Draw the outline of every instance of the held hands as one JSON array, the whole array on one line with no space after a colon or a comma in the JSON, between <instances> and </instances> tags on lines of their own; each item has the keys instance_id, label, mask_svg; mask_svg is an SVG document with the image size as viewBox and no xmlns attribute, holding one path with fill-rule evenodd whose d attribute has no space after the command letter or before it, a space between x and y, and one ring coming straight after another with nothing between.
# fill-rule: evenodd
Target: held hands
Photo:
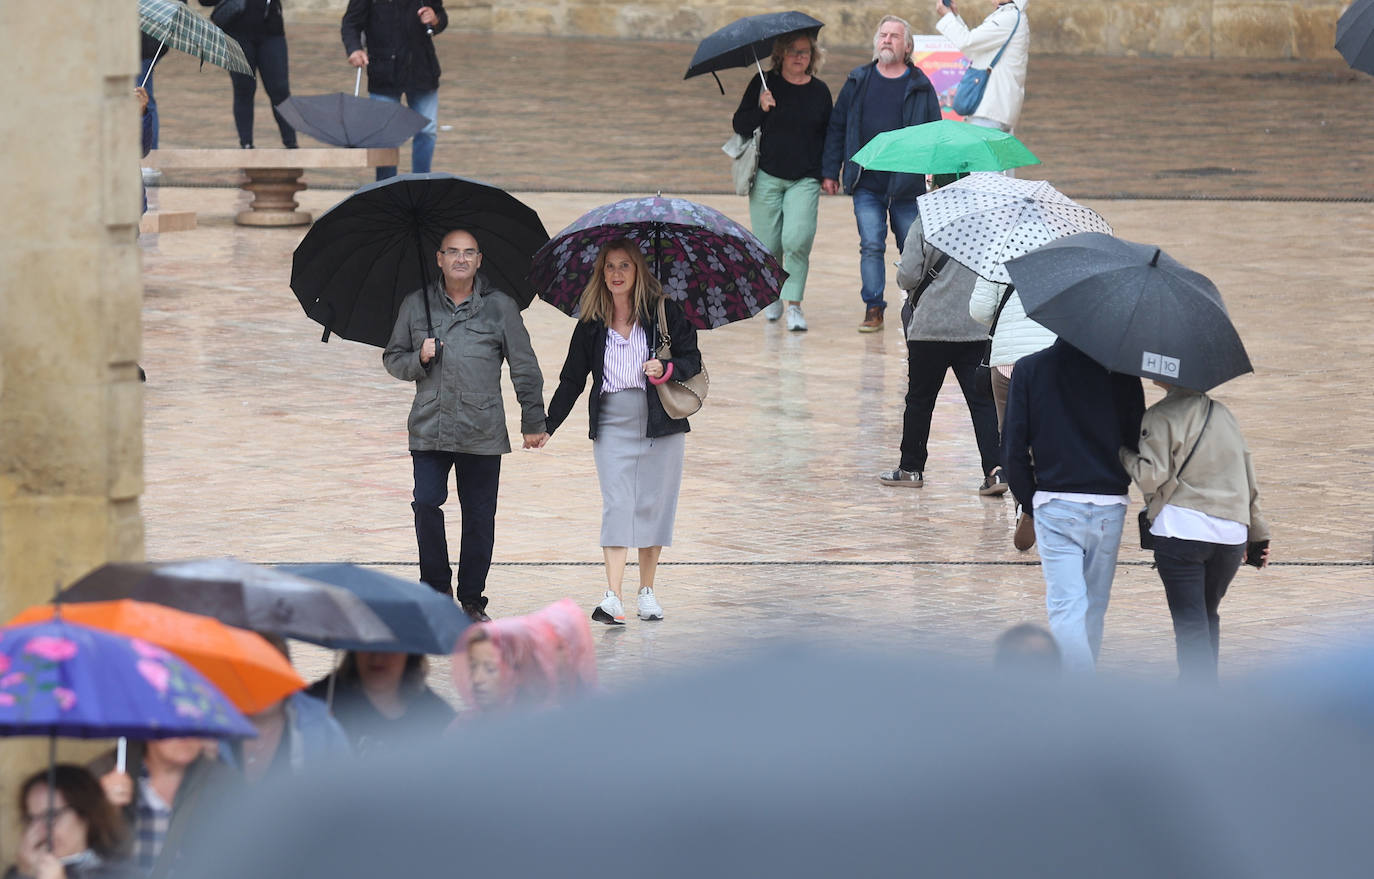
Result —
<instances>
[{"instance_id":1,"label":"held hands","mask_svg":"<svg viewBox=\"0 0 1374 879\"><path fill-rule=\"evenodd\" d=\"M760 93L758 104L761 110L766 113L776 106L775 100L770 90L764 89Z\"/></svg>"},{"instance_id":2,"label":"held hands","mask_svg":"<svg viewBox=\"0 0 1374 879\"><path fill-rule=\"evenodd\" d=\"M113 770L100 777L100 783L107 799L117 807L122 808L130 804L133 800L133 781L129 774Z\"/></svg>"},{"instance_id":3,"label":"held hands","mask_svg":"<svg viewBox=\"0 0 1374 879\"><path fill-rule=\"evenodd\" d=\"M523 438L523 449L538 449L543 448L550 438L550 434L546 432L536 434L522 434Z\"/></svg>"},{"instance_id":4,"label":"held hands","mask_svg":"<svg viewBox=\"0 0 1374 879\"><path fill-rule=\"evenodd\" d=\"M436 354L437 347L437 341L433 338L426 338L423 342L419 353L421 364L427 366L432 361Z\"/></svg>"},{"instance_id":5,"label":"held hands","mask_svg":"<svg viewBox=\"0 0 1374 879\"><path fill-rule=\"evenodd\" d=\"M427 6L423 6L418 9L418 15L421 22L428 27L434 27L438 25L439 20L437 15L431 7Z\"/></svg>"},{"instance_id":6,"label":"held hands","mask_svg":"<svg viewBox=\"0 0 1374 879\"><path fill-rule=\"evenodd\" d=\"M348 62L355 67L366 67L369 63L368 55L365 49L360 49L351 53L348 57Z\"/></svg>"}]
</instances>

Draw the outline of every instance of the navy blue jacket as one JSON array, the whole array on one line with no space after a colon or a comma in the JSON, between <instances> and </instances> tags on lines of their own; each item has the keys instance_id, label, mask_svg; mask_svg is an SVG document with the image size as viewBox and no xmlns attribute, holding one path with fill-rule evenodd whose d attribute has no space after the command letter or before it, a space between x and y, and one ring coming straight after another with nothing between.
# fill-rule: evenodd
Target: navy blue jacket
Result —
<instances>
[{"instance_id":1,"label":"navy blue jacket","mask_svg":"<svg viewBox=\"0 0 1374 879\"><path fill-rule=\"evenodd\" d=\"M859 178L861 168L848 160L865 145L861 140L861 109L869 80L878 63L874 61L851 70L831 112L822 161L822 178L840 180L844 193L852 193ZM930 80L917 66L907 63L911 73L903 102L902 117L904 127L936 121L942 118L938 97ZM894 200L912 200L925 192L925 176L916 174L893 173L889 197Z\"/></svg>"},{"instance_id":2,"label":"navy blue jacket","mask_svg":"<svg viewBox=\"0 0 1374 879\"><path fill-rule=\"evenodd\" d=\"M1140 378L1111 372L1060 338L1050 347L1017 360L1010 384L1003 431L1003 462L1010 489L1024 510L1031 510L1035 490L1112 495L1127 495L1131 480L1121 464L1117 450L1124 446L1135 450L1145 406Z\"/></svg>"}]
</instances>

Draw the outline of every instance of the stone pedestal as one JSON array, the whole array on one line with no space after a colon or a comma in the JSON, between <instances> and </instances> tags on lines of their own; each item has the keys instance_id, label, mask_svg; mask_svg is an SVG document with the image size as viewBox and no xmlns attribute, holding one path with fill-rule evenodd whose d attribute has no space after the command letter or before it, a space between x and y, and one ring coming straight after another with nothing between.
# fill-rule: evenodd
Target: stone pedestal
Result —
<instances>
[{"instance_id":1,"label":"stone pedestal","mask_svg":"<svg viewBox=\"0 0 1374 879\"><path fill-rule=\"evenodd\" d=\"M304 170L300 168L244 168L245 181L239 187L253 194L249 209L236 215L236 222L241 225L268 227L307 225L313 221L310 213L298 210L295 194L307 188L300 180Z\"/></svg>"},{"instance_id":2,"label":"stone pedestal","mask_svg":"<svg viewBox=\"0 0 1374 879\"><path fill-rule=\"evenodd\" d=\"M0 620L52 597L53 589L108 561L142 558L142 388L137 377L140 350L142 290L137 236L140 210L139 115L133 80L139 66L137 4L104 0L68 0L57 15L48 0L5 0L0 5L0 27L9 50L5 112L0 115L0 201L15 208L0 214L0 543ZM8 864L17 848L16 782L47 763L47 745L44 739L0 739L0 847ZM58 744L65 759L81 759L92 747L62 739Z\"/></svg>"}]
</instances>

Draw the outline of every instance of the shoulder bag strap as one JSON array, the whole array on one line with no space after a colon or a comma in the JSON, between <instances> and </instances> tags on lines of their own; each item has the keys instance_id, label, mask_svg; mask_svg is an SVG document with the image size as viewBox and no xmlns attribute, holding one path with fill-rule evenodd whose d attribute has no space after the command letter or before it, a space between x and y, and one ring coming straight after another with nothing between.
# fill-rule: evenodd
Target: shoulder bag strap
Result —
<instances>
[{"instance_id":1,"label":"shoulder bag strap","mask_svg":"<svg viewBox=\"0 0 1374 879\"><path fill-rule=\"evenodd\" d=\"M1002 313L1015 289L1014 284L1008 284L1004 293L995 311L993 320L988 329L988 334L989 340L994 335Z\"/></svg>"},{"instance_id":2,"label":"shoulder bag strap","mask_svg":"<svg viewBox=\"0 0 1374 879\"><path fill-rule=\"evenodd\" d=\"M950 258L948 254L941 252L940 256L918 283L916 287L910 292L910 298L913 304L919 301L920 297L933 282L948 262Z\"/></svg>"},{"instance_id":3,"label":"shoulder bag strap","mask_svg":"<svg viewBox=\"0 0 1374 879\"><path fill-rule=\"evenodd\" d=\"M1019 26L1021 18L1021 12L1018 5L1012 4L1017 13L1017 19L1009 36L989 65L988 70L991 71L999 61L1006 49Z\"/></svg>"},{"instance_id":4,"label":"shoulder bag strap","mask_svg":"<svg viewBox=\"0 0 1374 879\"><path fill-rule=\"evenodd\" d=\"M661 296L657 304L657 327L659 335L659 341L655 350L656 356L660 359L671 359L672 355L671 348L671 337L666 316L665 300Z\"/></svg>"},{"instance_id":5,"label":"shoulder bag strap","mask_svg":"<svg viewBox=\"0 0 1374 879\"><path fill-rule=\"evenodd\" d=\"M1158 491L1155 496L1155 501L1146 506L1155 508L1155 512L1151 519L1157 517L1159 511L1177 489L1183 472L1196 451L1209 422L1213 407L1213 402L1209 397L1207 410L1202 427L1189 453L1184 460L1169 482ZM1167 493L1164 488L1168 488Z\"/></svg>"}]
</instances>

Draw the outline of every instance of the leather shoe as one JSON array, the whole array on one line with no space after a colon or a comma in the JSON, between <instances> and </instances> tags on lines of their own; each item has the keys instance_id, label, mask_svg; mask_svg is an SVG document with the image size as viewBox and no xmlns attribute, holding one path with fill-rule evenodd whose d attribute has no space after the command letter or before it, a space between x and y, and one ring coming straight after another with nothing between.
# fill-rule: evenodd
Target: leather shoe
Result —
<instances>
[{"instance_id":1,"label":"leather shoe","mask_svg":"<svg viewBox=\"0 0 1374 879\"><path fill-rule=\"evenodd\" d=\"M473 623L483 623L491 621L491 617L486 613L482 607L474 603L462 603L462 609Z\"/></svg>"},{"instance_id":2,"label":"leather shoe","mask_svg":"<svg viewBox=\"0 0 1374 879\"><path fill-rule=\"evenodd\" d=\"M1036 539L1032 515L1028 512L1022 511L1018 517L1013 538L1013 546L1019 551L1026 551L1035 545Z\"/></svg>"}]
</instances>

